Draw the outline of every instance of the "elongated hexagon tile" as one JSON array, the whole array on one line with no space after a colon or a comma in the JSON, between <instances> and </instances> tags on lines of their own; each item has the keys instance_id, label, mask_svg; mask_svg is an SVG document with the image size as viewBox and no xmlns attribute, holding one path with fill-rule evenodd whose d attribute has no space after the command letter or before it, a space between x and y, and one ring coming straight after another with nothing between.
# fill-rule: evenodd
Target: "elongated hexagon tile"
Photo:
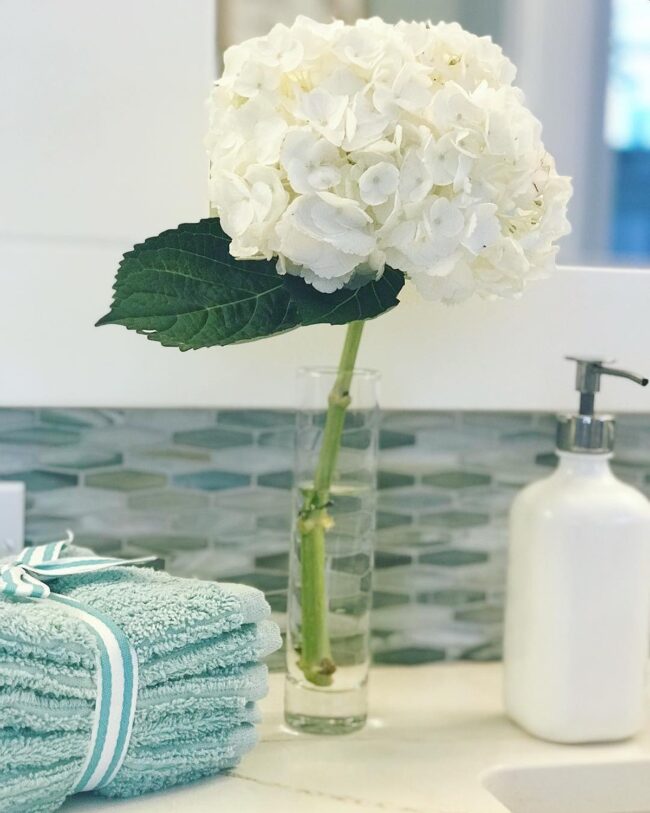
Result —
<instances>
[{"instance_id":1,"label":"elongated hexagon tile","mask_svg":"<svg viewBox=\"0 0 650 813\"><path fill-rule=\"evenodd\" d=\"M287 429L263 431L257 436L257 445L260 447L277 447L292 450L295 445L295 431L292 427Z\"/></svg>"},{"instance_id":2,"label":"elongated hexagon tile","mask_svg":"<svg viewBox=\"0 0 650 813\"><path fill-rule=\"evenodd\" d=\"M409 565L412 561L412 556L388 551L378 550L375 552L374 561L376 569L384 569L402 565Z\"/></svg>"},{"instance_id":3,"label":"elongated hexagon tile","mask_svg":"<svg viewBox=\"0 0 650 813\"><path fill-rule=\"evenodd\" d=\"M117 469L90 474L85 477L85 485L89 487L103 489L126 492L148 489L159 488L166 485L167 479L164 475L152 472L132 469Z\"/></svg>"},{"instance_id":4,"label":"elongated hexagon tile","mask_svg":"<svg viewBox=\"0 0 650 813\"><path fill-rule=\"evenodd\" d=\"M218 412L217 419L218 424L226 426L243 427L251 429L266 429L279 427L292 426L295 422L295 413L292 411L276 410L221 410Z\"/></svg>"},{"instance_id":5,"label":"elongated hexagon tile","mask_svg":"<svg viewBox=\"0 0 650 813\"><path fill-rule=\"evenodd\" d=\"M262 474L276 471L292 464L292 456L289 450L269 447L263 448L256 446L249 446L244 448L240 447L217 450L213 452L214 463L224 470L252 474Z\"/></svg>"},{"instance_id":6,"label":"elongated hexagon tile","mask_svg":"<svg viewBox=\"0 0 650 813\"><path fill-rule=\"evenodd\" d=\"M430 490L405 488L383 491L379 498L379 506L383 510L413 513L428 511L441 506L449 505L451 497Z\"/></svg>"},{"instance_id":7,"label":"elongated hexagon tile","mask_svg":"<svg viewBox=\"0 0 650 813\"><path fill-rule=\"evenodd\" d=\"M279 513L257 517L257 527L261 529L280 532L284 532L288 537L292 527L293 522L293 518L289 510L289 505L286 505L286 511Z\"/></svg>"},{"instance_id":8,"label":"elongated hexagon tile","mask_svg":"<svg viewBox=\"0 0 650 813\"><path fill-rule=\"evenodd\" d=\"M466 608L457 610L454 615L454 618L459 621L490 625L494 624L499 625L503 622L504 610L502 606L486 606L482 607Z\"/></svg>"},{"instance_id":9,"label":"elongated hexagon tile","mask_svg":"<svg viewBox=\"0 0 650 813\"><path fill-rule=\"evenodd\" d=\"M289 510L290 502L290 495L279 495L277 489L248 487L237 490L231 490L226 493L216 493L213 498L214 504L229 510L242 511L260 516L275 513L283 513Z\"/></svg>"},{"instance_id":10,"label":"elongated hexagon tile","mask_svg":"<svg viewBox=\"0 0 650 813\"><path fill-rule=\"evenodd\" d=\"M121 411L113 410L83 409L44 409L39 411L39 418L42 423L56 426L76 429L93 428L119 425L123 423L125 417Z\"/></svg>"},{"instance_id":11,"label":"elongated hexagon tile","mask_svg":"<svg viewBox=\"0 0 650 813\"><path fill-rule=\"evenodd\" d=\"M6 408L0 409L0 430L4 430L12 428L24 428L34 423L36 414L34 410Z\"/></svg>"},{"instance_id":12,"label":"elongated hexagon tile","mask_svg":"<svg viewBox=\"0 0 650 813\"><path fill-rule=\"evenodd\" d=\"M5 444L40 446L66 446L77 443L80 437L78 432L60 428L37 426L13 429L4 431L0 433L0 443Z\"/></svg>"},{"instance_id":13,"label":"elongated hexagon tile","mask_svg":"<svg viewBox=\"0 0 650 813\"><path fill-rule=\"evenodd\" d=\"M423 478L423 482L427 484L438 488L452 490L459 490L480 487L489 485L492 479L490 475L483 473L459 470L453 471L445 471L427 475Z\"/></svg>"},{"instance_id":14,"label":"elongated hexagon tile","mask_svg":"<svg viewBox=\"0 0 650 813\"><path fill-rule=\"evenodd\" d=\"M462 550L452 550L431 551L420 556L420 562L441 567L460 567L468 565L472 565L486 562L489 558L488 554L482 551Z\"/></svg>"},{"instance_id":15,"label":"elongated hexagon tile","mask_svg":"<svg viewBox=\"0 0 650 813\"><path fill-rule=\"evenodd\" d=\"M175 490L170 489L158 491L147 491L137 492L129 496L127 502L128 507L135 510L150 511L177 512L194 510L199 511L209 506L209 496L202 492L186 490Z\"/></svg>"},{"instance_id":16,"label":"elongated hexagon tile","mask_svg":"<svg viewBox=\"0 0 650 813\"><path fill-rule=\"evenodd\" d=\"M433 604L451 607L462 607L473 603L486 601L487 593L484 591L471 589L459 588L454 587L417 594L417 601L426 604Z\"/></svg>"},{"instance_id":17,"label":"elongated hexagon tile","mask_svg":"<svg viewBox=\"0 0 650 813\"><path fill-rule=\"evenodd\" d=\"M462 652L459 657L463 660L478 662L488 662L501 660L502 656L502 644L500 638L482 645L470 648Z\"/></svg>"},{"instance_id":18,"label":"elongated hexagon tile","mask_svg":"<svg viewBox=\"0 0 650 813\"><path fill-rule=\"evenodd\" d=\"M275 553L277 554L264 555L255 557L255 567L264 570L273 570L285 572L288 572L289 564L289 553Z\"/></svg>"},{"instance_id":19,"label":"elongated hexagon tile","mask_svg":"<svg viewBox=\"0 0 650 813\"><path fill-rule=\"evenodd\" d=\"M389 489L414 485L415 480L414 476L398 472L380 470L378 474L378 489Z\"/></svg>"},{"instance_id":20,"label":"elongated hexagon tile","mask_svg":"<svg viewBox=\"0 0 650 813\"><path fill-rule=\"evenodd\" d=\"M27 491L35 493L57 489L68 488L77 484L78 480L76 475L64 473L41 470L26 471L10 473L4 473L0 475L0 481L24 481Z\"/></svg>"},{"instance_id":21,"label":"elongated hexagon tile","mask_svg":"<svg viewBox=\"0 0 650 813\"><path fill-rule=\"evenodd\" d=\"M97 554L115 556L119 558L122 551L123 541L119 538L106 535L79 532L75 534L75 544L90 549Z\"/></svg>"},{"instance_id":22,"label":"elongated hexagon tile","mask_svg":"<svg viewBox=\"0 0 650 813\"><path fill-rule=\"evenodd\" d=\"M208 427L201 429L196 429L187 431L177 432L173 435L173 440L175 444L213 449L224 449L232 447L246 446L252 444L252 435L248 432L244 432L227 429L222 429L215 427Z\"/></svg>"},{"instance_id":23,"label":"elongated hexagon tile","mask_svg":"<svg viewBox=\"0 0 650 813\"><path fill-rule=\"evenodd\" d=\"M450 530L471 528L489 524L490 519L489 514L473 511L451 510L428 514L421 517L422 522Z\"/></svg>"},{"instance_id":24,"label":"elongated hexagon tile","mask_svg":"<svg viewBox=\"0 0 650 813\"><path fill-rule=\"evenodd\" d=\"M71 483L68 487L43 490L33 495L34 503L34 509L40 513L46 513L56 516L63 516L83 518L95 512L112 510L118 512L124 512L124 495L119 492L81 488Z\"/></svg>"},{"instance_id":25,"label":"elongated hexagon tile","mask_svg":"<svg viewBox=\"0 0 650 813\"><path fill-rule=\"evenodd\" d=\"M258 476L257 483L262 486L279 489L291 489L293 485L293 472L289 470L285 470L276 472L266 473Z\"/></svg>"},{"instance_id":26,"label":"elongated hexagon tile","mask_svg":"<svg viewBox=\"0 0 650 813\"><path fill-rule=\"evenodd\" d=\"M437 662L445 660L446 652L442 649L427 647L406 647L402 648L376 652L373 657L373 661L377 664L386 665L419 665Z\"/></svg>"},{"instance_id":27,"label":"elongated hexagon tile","mask_svg":"<svg viewBox=\"0 0 650 813\"><path fill-rule=\"evenodd\" d=\"M213 467L211 451L197 448L168 445L159 445L147 447L134 447L128 450L128 460L129 464L138 468L142 467L148 470L155 470L167 474L178 474L196 471L202 467L207 468Z\"/></svg>"},{"instance_id":28,"label":"elongated hexagon tile","mask_svg":"<svg viewBox=\"0 0 650 813\"><path fill-rule=\"evenodd\" d=\"M378 530L405 525L407 525L412 521L410 516L404 514L400 514L379 510L376 516L376 526Z\"/></svg>"},{"instance_id":29,"label":"elongated hexagon tile","mask_svg":"<svg viewBox=\"0 0 650 813\"><path fill-rule=\"evenodd\" d=\"M250 484L250 476L246 474L212 469L202 471L176 475L173 478L174 485L185 488L199 489L205 491L216 491L234 488L238 488Z\"/></svg>"},{"instance_id":30,"label":"elongated hexagon tile","mask_svg":"<svg viewBox=\"0 0 650 813\"><path fill-rule=\"evenodd\" d=\"M160 554L164 557L174 553L202 550L207 547L207 539L202 537L162 534L145 534L131 537L127 540L129 544L145 550Z\"/></svg>"},{"instance_id":31,"label":"elongated hexagon tile","mask_svg":"<svg viewBox=\"0 0 650 813\"><path fill-rule=\"evenodd\" d=\"M252 571L250 572L238 573L229 575L229 581L245 584L254 587L263 591L263 592L286 589L287 585L287 576L273 572L259 571Z\"/></svg>"},{"instance_id":32,"label":"elongated hexagon tile","mask_svg":"<svg viewBox=\"0 0 650 813\"><path fill-rule=\"evenodd\" d=\"M197 535L205 535L212 539L219 541L255 531L256 516L252 513L241 513L237 511L230 511L217 507L213 507L195 510L176 512L171 516L170 528L175 531ZM261 538L264 538L262 532L257 531Z\"/></svg>"},{"instance_id":33,"label":"elongated hexagon tile","mask_svg":"<svg viewBox=\"0 0 650 813\"><path fill-rule=\"evenodd\" d=\"M372 606L377 609L401 605L409 603L409 597L407 594L399 593L394 593L378 590L372 592Z\"/></svg>"},{"instance_id":34,"label":"elongated hexagon tile","mask_svg":"<svg viewBox=\"0 0 650 813\"><path fill-rule=\"evenodd\" d=\"M41 455L41 463L57 469L83 470L103 468L122 465L123 461L123 456L121 452L109 448L87 447L80 445L55 450L48 450Z\"/></svg>"}]
</instances>

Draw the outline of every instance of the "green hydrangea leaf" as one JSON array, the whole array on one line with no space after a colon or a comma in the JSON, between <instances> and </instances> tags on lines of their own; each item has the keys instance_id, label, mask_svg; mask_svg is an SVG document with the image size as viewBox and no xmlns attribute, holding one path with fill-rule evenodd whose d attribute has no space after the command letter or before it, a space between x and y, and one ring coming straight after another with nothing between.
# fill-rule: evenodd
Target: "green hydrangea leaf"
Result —
<instances>
[{"instance_id":1,"label":"green hydrangea leaf","mask_svg":"<svg viewBox=\"0 0 650 813\"><path fill-rule=\"evenodd\" d=\"M300 326L321 323L342 324L359 319L371 319L396 305L404 280L401 272L388 268L380 280L370 282L354 290L341 290L331 294L320 293L299 278L278 275L274 260L236 260L228 253L230 239L223 231L217 218L210 218L168 230L137 245L123 257L117 273L111 310L96 325L118 324L147 335L149 339L184 350L246 342L282 333Z\"/></svg>"}]
</instances>

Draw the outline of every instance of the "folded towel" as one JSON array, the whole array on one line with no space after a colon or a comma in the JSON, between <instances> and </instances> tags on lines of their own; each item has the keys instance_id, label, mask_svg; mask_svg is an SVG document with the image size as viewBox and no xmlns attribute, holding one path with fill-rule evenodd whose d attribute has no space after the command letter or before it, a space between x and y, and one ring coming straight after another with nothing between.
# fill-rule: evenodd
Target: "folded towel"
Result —
<instances>
[{"instance_id":1,"label":"folded towel","mask_svg":"<svg viewBox=\"0 0 650 813\"><path fill-rule=\"evenodd\" d=\"M130 748L123 765L113 781L95 793L111 797L130 797L188 782L234 767L245 753L257 743L257 735L253 725L245 724L216 731L188 742ZM2 794L0 798L0 810L4 813L43 813L55 810L62 805L78 775L86 751L82 749L72 757L67 757L52 765L34 768L18 767L2 769ZM80 747L83 743L69 740L69 747ZM43 743L43 751L47 746Z\"/></svg>"},{"instance_id":2,"label":"folded towel","mask_svg":"<svg viewBox=\"0 0 650 813\"><path fill-rule=\"evenodd\" d=\"M256 701L265 695L268 671L258 661L278 648L281 642L277 626L269 620L270 609L261 592L245 586L177 579L163 573L133 567L62 577L50 583L52 589L110 617L124 632L137 653L139 666L138 696L130 743L122 766L109 785L96 791L109 796L130 796L192 780L233 766L256 741L254 724L260 721ZM0 813L46 813L57 808L74 787L87 753L97 694L97 641L84 622L53 601L21 601L0 596L0 787Z\"/></svg>"},{"instance_id":3,"label":"folded towel","mask_svg":"<svg viewBox=\"0 0 650 813\"><path fill-rule=\"evenodd\" d=\"M243 586L176 578L162 572L139 568L123 568L118 570L90 573L60 578L50 583L53 589L107 615L125 634L136 651L141 662L211 639L245 625L256 623L270 616L270 608L261 591ZM96 649L95 637L85 625L61 608L46 602L23 602L0 596L0 653L16 652L64 665L94 668Z\"/></svg>"},{"instance_id":4,"label":"folded towel","mask_svg":"<svg viewBox=\"0 0 650 813\"><path fill-rule=\"evenodd\" d=\"M215 725L223 719L233 722L253 722L258 712L252 710L255 702L265 696L267 689L267 667L262 664L251 664L218 671L205 677L176 680L151 688L144 688L139 691L133 730L132 741L138 741L149 736L162 735L162 726L184 726L191 720L202 721L207 725ZM0 737L8 731L28 730L36 734L51 734L59 732L83 732L87 740L90 735L94 713L94 703L92 699L72 700L43 693L34 688L21 690L0 689Z\"/></svg>"},{"instance_id":5,"label":"folded towel","mask_svg":"<svg viewBox=\"0 0 650 813\"><path fill-rule=\"evenodd\" d=\"M155 686L176 679L203 675L207 677L222 669L241 664L259 661L278 649L281 644L279 629L273 621L266 620L256 624L247 624L240 628L196 644L189 644L169 654L148 660L139 658L139 689ZM0 690L12 688L18 690L36 688L44 694L60 697L95 699L97 690L95 681L96 661L88 662L84 656L83 663L64 665L33 654L33 645L29 646L30 654L22 655L16 645L12 645L11 655L1 650L6 640L6 631L0 627ZM53 605L52 616L65 614L65 610ZM83 622L70 617L78 627L84 627ZM92 645L96 648L98 643L93 638Z\"/></svg>"}]
</instances>

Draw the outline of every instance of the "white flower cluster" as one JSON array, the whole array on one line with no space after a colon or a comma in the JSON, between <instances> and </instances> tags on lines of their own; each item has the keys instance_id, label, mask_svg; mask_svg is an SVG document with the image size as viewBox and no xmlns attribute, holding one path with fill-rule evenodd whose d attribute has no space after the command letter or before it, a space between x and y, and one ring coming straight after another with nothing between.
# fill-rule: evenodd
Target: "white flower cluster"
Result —
<instances>
[{"instance_id":1,"label":"white flower cluster","mask_svg":"<svg viewBox=\"0 0 650 813\"><path fill-rule=\"evenodd\" d=\"M474 294L505 296L519 293L529 279L544 275L554 266L555 241L569 230L565 209L571 193L570 180L558 174L540 139L541 125L523 104L521 91L512 85L516 69L490 38L471 35L457 24L405 23L390 25L375 17L348 27L340 22L324 25L300 16L290 28L277 24L267 36L250 40L226 50L224 71L209 99L210 126L206 144L211 164L210 197L237 258L278 258L278 272L298 274L320 291L329 292L380 276L386 265L404 271L425 297L456 303Z\"/></svg>"}]
</instances>

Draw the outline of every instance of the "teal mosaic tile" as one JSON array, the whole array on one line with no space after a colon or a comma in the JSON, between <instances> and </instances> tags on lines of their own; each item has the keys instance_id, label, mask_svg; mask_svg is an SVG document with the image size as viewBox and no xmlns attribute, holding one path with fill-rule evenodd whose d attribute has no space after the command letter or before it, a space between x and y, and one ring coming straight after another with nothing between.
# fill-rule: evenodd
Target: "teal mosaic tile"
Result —
<instances>
[{"instance_id":1,"label":"teal mosaic tile","mask_svg":"<svg viewBox=\"0 0 650 813\"><path fill-rule=\"evenodd\" d=\"M372 606L376 609L398 606L410 603L409 602L409 595L398 593L391 593L386 591L374 590L372 596Z\"/></svg>"},{"instance_id":2,"label":"teal mosaic tile","mask_svg":"<svg viewBox=\"0 0 650 813\"><path fill-rule=\"evenodd\" d=\"M42 409L39 413L39 418L42 423L62 427L79 429L109 426L121 422L122 417L119 412L111 411L84 409Z\"/></svg>"},{"instance_id":3,"label":"teal mosaic tile","mask_svg":"<svg viewBox=\"0 0 650 813\"><path fill-rule=\"evenodd\" d=\"M192 491L178 490L166 490L162 491L151 491L137 492L129 496L127 502L129 508L138 511L169 512L174 513L193 510L199 511L209 506L209 497L205 493Z\"/></svg>"},{"instance_id":4,"label":"teal mosaic tile","mask_svg":"<svg viewBox=\"0 0 650 813\"><path fill-rule=\"evenodd\" d=\"M431 511L432 509L450 504L450 497L434 493L430 490L420 489L398 488L394 490L386 490L381 496L381 505L384 510L392 510L400 512L419 513L423 511Z\"/></svg>"},{"instance_id":5,"label":"teal mosaic tile","mask_svg":"<svg viewBox=\"0 0 650 813\"><path fill-rule=\"evenodd\" d=\"M30 425L34 422L36 415L35 410L29 410L6 408L0 410L0 430L17 427L24 427Z\"/></svg>"},{"instance_id":6,"label":"teal mosaic tile","mask_svg":"<svg viewBox=\"0 0 650 813\"><path fill-rule=\"evenodd\" d=\"M485 591L462 588L447 588L424 593L417 594L417 601L421 603L450 607L459 607L478 602L484 602L488 596Z\"/></svg>"},{"instance_id":7,"label":"teal mosaic tile","mask_svg":"<svg viewBox=\"0 0 650 813\"><path fill-rule=\"evenodd\" d=\"M288 536L293 524L293 518L291 512L287 510L281 513L258 517L256 522L258 529L274 531L285 533L288 538Z\"/></svg>"},{"instance_id":8,"label":"teal mosaic tile","mask_svg":"<svg viewBox=\"0 0 650 813\"><path fill-rule=\"evenodd\" d=\"M377 546L382 549L400 549L404 548L425 549L441 546L449 543L449 539L441 535L440 529L419 526L403 526L382 530L377 533Z\"/></svg>"},{"instance_id":9,"label":"teal mosaic tile","mask_svg":"<svg viewBox=\"0 0 650 813\"><path fill-rule=\"evenodd\" d=\"M206 470L200 472L177 475L173 477L173 482L175 486L190 488L194 488L206 491L216 491L234 488L238 488L249 484L251 478L247 475L240 473L216 470Z\"/></svg>"},{"instance_id":10,"label":"teal mosaic tile","mask_svg":"<svg viewBox=\"0 0 650 813\"><path fill-rule=\"evenodd\" d=\"M173 552L183 552L200 550L207 547L208 541L206 538L191 536L169 535L157 535L152 534L146 535L134 536L126 541L140 549L162 554L163 556Z\"/></svg>"},{"instance_id":11,"label":"teal mosaic tile","mask_svg":"<svg viewBox=\"0 0 650 813\"><path fill-rule=\"evenodd\" d=\"M454 618L459 621L476 623L481 624L498 624L502 623L504 614L503 607L487 606L482 607L457 610L454 614Z\"/></svg>"},{"instance_id":12,"label":"teal mosaic tile","mask_svg":"<svg viewBox=\"0 0 650 813\"><path fill-rule=\"evenodd\" d=\"M118 466L122 464L124 459L121 453L112 449L86 448L78 446L73 446L55 451L47 451L41 455L41 463L53 468L75 470L81 471L95 469Z\"/></svg>"},{"instance_id":13,"label":"teal mosaic tile","mask_svg":"<svg viewBox=\"0 0 650 813\"><path fill-rule=\"evenodd\" d=\"M380 530L409 524L412 520L410 516L402 514L397 514L380 510L377 512L376 523L376 527Z\"/></svg>"},{"instance_id":14,"label":"teal mosaic tile","mask_svg":"<svg viewBox=\"0 0 650 813\"><path fill-rule=\"evenodd\" d=\"M379 448L383 450L414 445L416 438L414 434L381 428L379 438Z\"/></svg>"},{"instance_id":15,"label":"teal mosaic tile","mask_svg":"<svg viewBox=\"0 0 650 813\"><path fill-rule=\"evenodd\" d=\"M77 531L75 538L75 544L88 548L101 555L121 555L123 547L123 540L119 538L97 534L85 533L82 531Z\"/></svg>"},{"instance_id":16,"label":"teal mosaic tile","mask_svg":"<svg viewBox=\"0 0 650 813\"><path fill-rule=\"evenodd\" d=\"M58 489L68 488L77 485L78 479L76 475L40 470L32 470L25 472L17 472L0 475L0 480L5 481L13 481L20 480L24 482L29 493L36 493Z\"/></svg>"},{"instance_id":17,"label":"teal mosaic tile","mask_svg":"<svg viewBox=\"0 0 650 813\"><path fill-rule=\"evenodd\" d=\"M492 479L490 475L467 471L447 471L428 475L423 478L423 483L443 489L457 490L480 487L489 485Z\"/></svg>"},{"instance_id":18,"label":"teal mosaic tile","mask_svg":"<svg viewBox=\"0 0 650 813\"><path fill-rule=\"evenodd\" d=\"M426 515L422 520L430 524L450 529L460 529L471 528L486 525L489 523L490 518L488 514L469 511L443 511Z\"/></svg>"},{"instance_id":19,"label":"teal mosaic tile","mask_svg":"<svg viewBox=\"0 0 650 813\"><path fill-rule=\"evenodd\" d=\"M489 662L502 660L502 645L500 639L498 639L476 647L471 648L461 653L459 659L468 661L479 662Z\"/></svg>"},{"instance_id":20,"label":"teal mosaic tile","mask_svg":"<svg viewBox=\"0 0 650 813\"><path fill-rule=\"evenodd\" d=\"M173 439L174 443L181 445L193 446L212 449L222 449L249 445L252 441L252 435L248 433L229 430L225 430L214 427L210 427L202 429L178 432L173 435Z\"/></svg>"},{"instance_id":21,"label":"teal mosaic tile","mask_svg":"<svg viewBox=\"0 0 650 813\"><path fill-rule=\"evenodd\" d=\"M261 486L269 487L277 489L291 489L293 485L293 471L288 470L259 475L258 480L258 484Z\"/></svg>"},{"instance_id":22,"label":"teal mosaic tile","mask_svg":"<svg viewBox=\"0 0 650 813\"><path fill-rule=\"evenodd\" d=\"M261 432L257 438L257 444L261 447L275 447L289 449L293 449L294 445L294 432L293 428L277 431L269 431Z\"/></svg>"},{"instance_id":23,"label":"teal mosaic tile","mask_svg":"<svg viewBox=\"0 0 650 813\"><path fill-rule=\"evenodd\" d=\"M61 429L38 426L24 428L18 428L11 430L4 431L0 433L0 444L9 444L39 446L67 446L79 442L80 437L77 432Z\"/></svg>"},{"instance_id":24,"label":"teal mosaic tile","mask_svg":"<svg viewBox=\"0 0 650 813\"><path fill-rule=\"evenodd\" d=\"M445 660L446 654L444 649L429 648L421 647L407 647L388 651L375 652L373 660L376 664L389 665L419 665L437 662Z\"/></svg>"},{"instance_id":25,"label":"teal mosaic tile","mask_svg":"<svg viewBox=\"0 0 650 813\"><path fill-rule=\"evenodd\" d=\"M85 485L89 487L124 492L128 492L146 489L160 488L166 484L167 478L163 475L151 472L129 469L116 469L92 474L85 476Z\"/></svg>"},{"instance_id":26,"label":"teal mosaic tile","mask_svg":"<svg viewBox=\"0 0 650 813\"><path fill-rule=\"evenodd\" d=\"M415 477L411 475L395 472L385 471L380 469L378 473L378 486L379 490L410 486L415 483Z\"/></svg>"},{"instance_id":27,"label":"teal mosaic tile","mask_svg":"<svg viewBox=\"0 0 650 813\"><path fill-rule=\"evenodd\" d=\"M105 554L121 556L155 555L163 558L169 571L184 576L245 581L265 590L276 617L284 624L287 605L287 567L292 511L292 454L295 413L271 410L108 410L82 409L0 410L0 478L27 481L27 535L34 542L46 541L72 527L80 543ZM382 428L373 592L372 641L378 663L425 663L443 659L491 660L499 657L505 583L506 516L512 499L522 485L546 474L557 460L553 451L554 421L546 414L402 412L387 413ZM331 550L341 581L332 605L361 616L368 611L368 597L355 595L361 584L370 592L368 553L350 554L346 535L369 545L372 515L358 512L355 499L337 500L338 543ZM616 473L650 494L650 415L619 417ZM346 423L347 446L340 457L341 464L352 468L369 440L364 415L351 412ZM277 654L270 665L282 667L282 654ZM323 414L314 415L314 427L322 426ZM344 647L340 657L352 656Z\"/></svg>"},{"instance_id":28,"label":"teal mosaic tile","mask_svg":"<svg viewBox=\"0 0 650 813\"><path fill-rule=\"evenodd\" d=\"M349 448L361 450L368 449L371 443L372 437L370 430L366 429L358 429L356 430L352 430L344 431L342 438L341 444L343 448Z\"/></svg>"},{"instance_id":29,"label":"teal mosaic tile","mask_svg":"<svg viewBox=\"0 0 650 813\"><path fill-rule=\"evenodd\" d=\"M457 549L455 550L443 550L422 554L419 558L420 563L435 565L441 567L459 567L478 564L488 561L489 556L485 552L468 550Z\"/></svg>"},{"instance_id":30,"label":"teal mosaic tile","mask_svg":"<svg viewBox=\"0 0 650 813\"><path fill-rule=\"evenodd\" d=\"M278 574L273 572L255 571L256 572L239 573L231 574L228 581L233 581L239 583L255 587L265 592L271 592L286 589L287 585L287 577L282 574Z\"/></svg>"},{"instance_id":31,"label":"teal mosaic tile","mask_svg":"<svg viewBox=\"0 0 650 813\"><path fill-rule=\"evenodd\" d=\"M293 427L295 420L295 413L291 411L273 410L222 410L218 412L217 422L221 425L240 427L246 427L252 429L264 429L289 426Z\"/></svg>"},{"instance_id":32,"label":"teal mosaic tile","mask_svg":"<svg viewBox=\"0 0 650 813\"><path fill-rule=\"evenodd\" d=\"M288 599L286 591L271 591L266 593L266 598L271 608L272 612L277 613L284 613L287 611Z\"/></svg>"},{"instance_id":33,"label":"teal mosaic tile","mask_svg":"<svg viewBox=\"0 0 650 813\"><path fill-rule=\"evenodd\" d=\"M289 554L288 553L283 553L259 556L255 557L255 567L265 570L277 570L285 572L288 572L289 566Z\"/></svg>"},{"instance_id":34,"label":"teal mosaic tile","mask_svg":"<svg viewBox=\"0 0 650 813\"><path fill-rule=\"evenodd\" d=\"M393 567L400 565L410 564L412 561L412 557L408 555L380 550L375 551L374 561L376 569L381 569Z\"/></svg>"}]
</instances>

